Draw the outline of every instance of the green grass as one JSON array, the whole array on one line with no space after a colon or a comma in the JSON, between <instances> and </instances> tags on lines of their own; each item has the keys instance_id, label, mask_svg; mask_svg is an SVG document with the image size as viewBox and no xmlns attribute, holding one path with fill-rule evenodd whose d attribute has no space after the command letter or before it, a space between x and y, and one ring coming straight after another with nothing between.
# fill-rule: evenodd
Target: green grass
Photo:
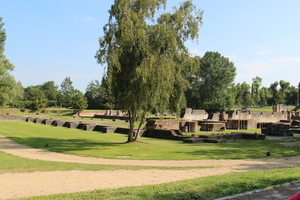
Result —
<instances>
[{"instance_id":1,"label":"green grass","mask_svg":"<svg viewBox=\"0 0 300 200\"><path fill-rule=\"evenodd\" d=\"M127 135L109 133L105 134L97 132L87 132L82 130L65 128L25 122L0 122L0 135L5 135L20 143L37 148L58 152L83 156L110 158L115 158L119 155L130 155L133 157L127 159L182 160L217 159L230 159L263 158L268 150L272 152L272 158L300 155L300 148L284 147L279 144L283 141L261 141L241 140L231 141L225 144L214 144L202 143L188 144L177 141L148 138L140 138L138 143L125 144ZM205 200L217 198L284 183L300 179L299 168L292 168L290 169L284 169L255 171L244 173L233 173L225 175L194 179L164 184L136 187L131 187L109 190L100 190L70 194L65 194L37 197L28 199L139 199L201 199ZM128 169L132 170L151 169L179 170L183 169L204 168L202 167L173 167L129 166L95 165L87 164L56 162L33 160L21 158L0 152L0 173L9 172L27 172L42 171L65 170L105 170ZM57 116L70 121L71 117L58 112ZM49 148L45 148L46 143L50 144ZM107 119L107 123L116 123ZM295 136L292 140L299 141ZM87 119L77 119L82 121Z\"/></svg>"},{"instance_id":2,"label":"green grass","mask_svg":"<svg viewBox=\"0 0 300 200\"><path fill-rule=\"evenodd\" d=\"M180 141L149 138L139 138L139 142L133 143L124 143L127 139L127 135L122 134L108 133L104 134L99 132L85 131L77 129L71 129L62 127L58 127L41 124L22 122L0 122L1 127L0 134L8 137L19 143L27 145L36 148L45 149L51 151L82 156L97 157L113 159L119 156L132 156L127 159L154 160L190 160L213 159L243 159L264 158L267 151L271 151L274 158L293 156L300 155L300 149L296 147L285 147L281 145L282 141L274 140L237 140L222 144L198 143L184 143ZM294 141L299 141L300 138L294 137ZM44 147L47 142L49 147Z\"/></svg>"},{"instance_id":3,"label":"green grass","mask_svg":"<svg viewBox=\"0 0 300 200\"><path fill-rule=\"evenodd\" d=\"M291 168L289 169L261 170L257 171L238 173L232 173L224 175L213 176L169 183L155 185L151 185L135 187L129 187L117 189L105 190L97 190L89 192L84 192L69 194L64 194L27 198L34 200L36 199L41 200L47 199L48 200L55 199L76 200L103 199L117 200L121 199L142 200L148 199L167 200L189 200L193 199L204 200L209 200L241 193L284 183L300 179L300 174L299 172L300 168Z\"/></svg>"},{"instance_id":4,"label":"green grass","mask_svg":"<svg viewBox=\"0 0 300 200\"><path fill-rule=\"evenodd\" d=\"M164 167L142 166L135 166L111 165L89 164L72 163L64 162L56 162L36 160L30 159L22 158L2 152L0 152L0 158L1 162L0 169L0 174L9 172L12 173L17 173L41 171L54 171L61 170L59 171L76 170L121 170L119 169L128 170L137 170L150 169L171 170L180 170L195 169L210 168L214 167Z\"/></svg>"}]
</instances>

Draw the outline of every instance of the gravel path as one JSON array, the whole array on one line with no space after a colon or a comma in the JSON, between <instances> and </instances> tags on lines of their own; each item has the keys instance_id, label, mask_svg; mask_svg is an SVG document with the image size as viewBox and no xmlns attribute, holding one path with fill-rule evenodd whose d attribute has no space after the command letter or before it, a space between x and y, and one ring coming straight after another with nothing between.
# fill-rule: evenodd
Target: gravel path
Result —
<instances>
[{"instance_id":1,"label":"gravel path","mask_svg":"<svg viewBox=\"0 0 300 200\"><path fill-rule=\"evenodd\" d=\"M175 161L139 160L128 160L108 159L81 157L51 152L33 148L16 143L3 136L0 136L0 151L21 157L31 159L35 159L47 161L69 162L91 164L122 165L149 166L214 166L219 168L208 169L170 170L140 170L136 171L130 170L113 170L91 171L78 171L80 170L64 171L34 172L30 173L4 173L0 174L1 183L0 188L1 199L13 199L45 195L64 193L70 193L84 191L89 191L99 189L104 189L157 184L208 176L224 174L232 172L242 172L254 170L295 167L299 167L300 161L300 156L294 157L275 159L274 158L262 159L232 160L197 160Z\"/></svg>"}]
</instances>

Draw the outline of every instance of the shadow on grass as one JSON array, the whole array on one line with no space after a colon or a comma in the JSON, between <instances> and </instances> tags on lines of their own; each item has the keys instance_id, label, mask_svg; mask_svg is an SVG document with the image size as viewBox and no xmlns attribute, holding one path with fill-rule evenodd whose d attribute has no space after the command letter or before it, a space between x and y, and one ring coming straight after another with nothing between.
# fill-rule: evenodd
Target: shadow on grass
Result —
<instances>
[{"instance_id":1,"label":"shadow on grass","mask_svg":"<svg viewBox=\"0 0 300 200\"><path fill-rule=\"evenodd\" d=\"M107 146L111 147L121 145L125 143L104 142L96 142L92 140L82 139L62 139L56 138L34 137L24 138L16 137L10 137L8 138L20 144L26 145L34 148L45 149L49 151L60 152L67 152L89 150L101 147L107 147ZM1 145L0 148L1 150Z\"/></svg>"},{"instance_id":2,"label":"shadow on grass","mask_svg":"<svg viewBox=\"0 0 300 200\"><path fill-rule=\"evenodd\" d=\"M272 157L276 158L293 156L300 155L300 148L294 147L285 147L279 144L283 141L252 140L240 140L242 141L231 142L224 144L212 144L204 143L206 147L201 149L189 152L189 154L197 156L204 155L210 159L249 159L262 158L266 157L266 152L271 152ZM181 154L186 152L177 151L176 154ZM203 143L199 143L196 145L203 145Z\"/></svg>"}]
</instances>

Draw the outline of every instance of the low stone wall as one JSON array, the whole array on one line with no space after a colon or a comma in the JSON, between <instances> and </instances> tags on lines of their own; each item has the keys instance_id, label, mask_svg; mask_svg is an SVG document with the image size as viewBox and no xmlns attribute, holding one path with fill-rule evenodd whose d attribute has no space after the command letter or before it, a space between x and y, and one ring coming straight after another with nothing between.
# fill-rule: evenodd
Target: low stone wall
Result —
<instances>
[{"instance_id":1,"label":"low stone wall","mask_svg":"<svg viewBox=\"0 0 300 200\"><path fill-rule=\"evenodd\" d=\"M223 134L205 135L200 135L199 138L204 138L217 139L234 140L246 139L253 140L264 140L266 136L265 134L249 133L240 133L236 132L236 133L227 134Z\"/></svg>"},{"instance_id":2,"label":"low stone wall","mask_svg":"<svg viewBox=\"0 0 300 200\"><path fill-rule=\"evenodd\" d=\"M46 125L53 125L54 124L54 120L48 119L46 119L42 122Z\"/></svg>"},{"instance_id":3,"label":"low stone wall","mask_svg":"<svg viewBox=\"0 0 300 200\"><path fill-rule=\"evenodd\" d=\"M26 117L20 116L8 115L0 115L0 121L24 121L28 118Z\"/></svg>"},{"instance_id":4,"label":"low stone wall","mask_svg":"<svg viewBox=\"0 0 300 200\"><path fill-rule=\"evenodd\" d=\"M100 115L96 114L95 116L94 114L94 118L98 118L109 119L117 119L124 120L128 120L130 119L126 116L122 116L110 115Z\"/></svg>"},{"instance_id":5,"label":"low stone wall","mask_svg":"<svg viewBox=\"0 0 300 200\"><path fill-rule=\"evenodd\" d=\"M59 121L55 120L53 124L55 126L59 127L63 127L66 122L64 121Z\"/></svg>"},{"instance_id":6,"label":"low stone wall","mask_svg":"<svg viewBox=\"0 0 300 200\"><path fill-rule=\"evenodd\" d=\"M226 122L222 121L199 121L198 123L200 127L201 125L200 131L217 131L226 130Z\"/></svg>"},{"instance_id":7,"label":"low stone wall","mask_svg":"<svg viewBox=\"0 0 300 200\"><path fill-rule=\"evenodd\" d=\"M177 139L177 136L181 134L182 133L178 130L158 129L149 129L145 131L142 136L145 137L157 138L166 139Z\"/></svg>"},{"instance_id":8,"label":"low stone wall","mask_svg":"<svg viewBox=\"0 0 300 200\"><path fill-rule=\"evenodd\" d=\"M261 132L267 135L272 136L293 136L293 132L290 128L290 126L289 124L281 123L268 123L270 124L266 124L264 128L263 126L261 129Z\"/></svg>"},{"instance_id":9,"label":"low stone wall","mask_svg":"<svg viewBox=\"0 0 300 200\"><path fill-rule=\"evenodd\" d=\"M35 118L33 122L38 123L43 123L44 121L44 119L40 118Z\"/></svg>"},{"instance_id":10,"label":"low stone wall","mask_svg":"<svg viewBox=\"0 0 300 200\"><path fill-rule=\"evenodd\" d=\"M91 117L91 118L95 116L96 115L104 115L105 112L101 111L83 111L81 112L76 114L76 116L83 117Z\"/></svg>"}]
</instances>

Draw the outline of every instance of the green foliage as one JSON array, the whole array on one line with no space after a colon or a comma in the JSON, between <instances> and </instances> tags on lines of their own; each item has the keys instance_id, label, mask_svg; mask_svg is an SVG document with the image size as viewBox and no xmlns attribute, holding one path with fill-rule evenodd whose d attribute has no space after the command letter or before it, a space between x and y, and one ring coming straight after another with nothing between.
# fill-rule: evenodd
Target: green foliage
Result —
<instances>
[{"instance_id":1,"label":"green foliage","mask_svg":"<svg viewBox=\"0 0 300 200\"><path fill-rule=\"evenodd\" d=\"M113 106L111 105L112 101L110 98L109 92L107 89L106 84L106 80L104 75L101 84L98 80L92 81L89 83L86 89L85 96L87 98L88 106L89 109L113 109Z\"/></svg>"},{"instance_id":2,"label":"green foliage","mask_svg":"<svg viewBox=\"0 0 300 200\"><path fill-rule=\"evenodd\" d=\"M200 67L198 71L191 75L194 77L191 84L192 88L191 89L196 98L197 103L191 103L199 108L204 109L209 112L213 112L217 111L222 112L227 110L234 106L234 92L233 83L236 73L236 69L233 63L227 58L223 57L220 53L216 52L206 52L201 61Z\"/></svg>"},{"instance_id":3,"label":"green foliage","mask_svg":"<svg viewBox=\"0 0 300 200\"><path fill-rule=\"evenodd\" d=\"M61 162L57 162L45 161L30 159L22 158L1 152L0 153L1 164L0 167L0 173L9 173L7 172L16 173L42 171L54 171L61 170L61 171L74 170L118 170L122 169L127 170L139 170L150 169L171 170L197 169L205 168L209 167L165 167L141 166L107 165L73 163Z\"/></svg>"},{"instance_id":4,"label":"green foliage","mask_svg":"<svg viewBox=\"0 0 300 200\"><path fill-rule=\"evenodd\" d=\"M196 9L190 0L183 2L179 8L174 8L174 12L161 14L154 24L157 10L166 5L166 0L151 0L147 1L133 0L134 1L118 0L111 6L109 22L104 26L104 36L99 39L100 48L95 56L100 64L107 64L107 81L108 89L112 92L116 106L116 108L127 111L130 119L130 131L128 135L128 143L137 139L137 134L134 134L133 129L135 122L139 119L141 124L145 119L145 113L155 108L160 112L165 111L168 107L178 110L179 106L175 106L183 102L183 93L186 87L186 81L182 78L183 64L190 60L187 48L184 46L184 42L190 39L197 39L199 28L202 22L202 11ZM151 25L146 24L152 19ZM173 106L168 106L171 101Z\"/></svg>"},{"instance_id":5,"label":"green foliage","mask_svg":"<svg viewBox=\"0 0 300 200\"><path fill-rule=\"evenodd\" d=\"M13 64L8 60L4 54L5 48L4 49L6 38L6 32L4 28L3 29L4 24L2 21L2 17L0 17L0 106L4 106L7 104L12 102L19 97L18 91L19 89L19 83L17 83L12 75L10 75L8 71L12 71L14 68Z\"/></svg>"},{"instance_id":6,"label":"green foliage","mask_svg":"<svg viewBox=\"0 0 300 200\"><path fill-rule=\"evenodd\" d=\"M74 113L80 112L87 108L88 107L87 100L87 99L82 92L76 89L75 91L74 89L74 96L72 98L72 106Z\"/></svg>"},{"instance_id":7,"label":"green foliage","mask_svg":"<svg viewBox=\"0 0 300 200\"><path fill-rule=\"evenodd\" d=\"M247 107L251 105L252 105L250 89L250 85L245 82L244 82L241 84L238 83L235 87L235 91L236 95L235 100L235 105L242 105L243 107Z\"/></svg>"},{"instance_id":8,"label":"green foliage","mask_svg":"<svg viewBox=\"0 0 300 200\"><path fill-rule=\"evenodd\" d=\"M257 76L257 77L252 79L251 92L251 98L253 103L251 104L256 105L260 102L259 90L262 82L262 78L261 78Z\"/></svg>"},{"instance_id":9,"label":"green foliage","mask_svg":"<svg viewBox=\"0 0 300 200\"><path fill-rule=\"evenodd\" d=\"M46 99L49 101L57 100L59 92L58 91L58 86L54 84L56 83L53 81L50 81L43 83L43 85L41 85L40 89L44 92Z\"/></svg>"},{"instance_id":10,"label":"green foliage","mask_svg":"<svg viewBox=\"0 0 300 200\"><path fill-rule=\"evenodd\" d=\"M29 108L34 111L37 111L41 109L41 108L45 108L46 107L46 103L47 103L46 99L37 99L33 101L31 102L33 103L31 103Z\"/></svg>"},{"instance_id":11,"label":"green foliage","mask_svg":"<svg viewBox=\"0 0 300 200\"><path fill-rule=\"evenodd\" d=\"M44 92L41 90L39 86L28 86L28 87L24 89L24 99L27 101L32 101L46 99Z\"/></svg>"},{"instance_id":12,"label":"green foliage","mask_svg":"<svg viewBox=\"0 0 300 200\"><path fill-rule=\"evenodd\" d=\"M71 107L72 105L72 99L74 95L74 90L75 92L74 86L71 84L73 83L70 78L71 77L66 77L63 81L60 87L59 94L59 102L60 102L62 106L67 107Z\"/></svg>"}]
</instances>

